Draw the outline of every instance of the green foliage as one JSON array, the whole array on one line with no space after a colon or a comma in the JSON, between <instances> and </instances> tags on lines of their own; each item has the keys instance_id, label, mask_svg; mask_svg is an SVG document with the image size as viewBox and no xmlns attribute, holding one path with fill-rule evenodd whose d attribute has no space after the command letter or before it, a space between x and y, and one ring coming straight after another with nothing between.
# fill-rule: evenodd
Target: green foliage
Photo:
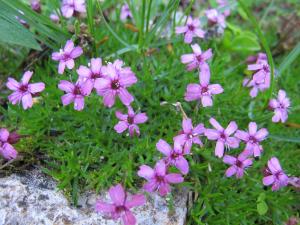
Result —
<instances>
[{"instance_id":1,"label":"green foliage","mask_svg":"<svg viewBox=\"0 0 300 225\"><path fill-rule=\"evenodd\" d=\"M277 38L272 30L262 29L263 33L259 35L249 20L247 9L241 8L228 19L228 26L223 37L218 37L208 40L194 39L205 50L212 47L214 56L210 63L211 71L211 83L220 83L226 91L215 97L213 107L199 108L195 102L188 103L184 101L184 94L187 84L199 82L197 71L187 72L180 60L180 55L192 52L191 47L183 43L182 37L171 34L174 24L173 13L179 10L178 1L169 1L165 6L159 1L127 1L134 15L134 20L130 22L143 34L133 32L125 27L116 14L104 13L114 11L122 6L116 1L108 1L103 2L88 0L87 19L75 19L70 22L75 24L86 23L88 27L88 33L93 39L92 46L85 46L85 55L76 60L76 68L89 62L90 56L103 58L105 62L121 58L135 72L139 82L128 89L135 96L134 109L147 113L150 121L140 126L141 136L130 138L125 134L117 134L113 128L118 121L115 116L115 110L127 111L118 100L112 109L105 108L102 103L102 99L94 93L85 99L85 109L80 112L74 111L72 104L63 108L60 98L63 94L57 87L60 80L71 80L75 82L77 78L76 70L67 71L64 75L57 75L57 63L48 58L40 60L29 67L34 71L33 82L43 81L46 85L46 89L37 100L32 109L25 111L19 106L1 106L1 126L17 129L21 134L29 135L16 146L21 155L33 157L36 162L41 162L45 171L59 181L59 187L69 195L72 202L76 204L80 191L93 189L99 191L119 182L123 183L126 187L136 191L141 187L143 180L136 175L138 169L141 164L153 165L161 156L154 146L161 137L170 143L181 128L182 113L172 104L180 101L186 113L195 123L203 123L209 128L208 118L214 117L224 126L234 119L241 129L245 130L250 120L269 130L270 136L263 142L264 152L261 159L255 161L253 167L248 169L243 179L225 178L224 173L227 166L213 155L215 143L202 138L205 148L192 147L193 154L188 158L190 164L190 173L185 178L184 186L194 193L195 200L188 213L187 224L241 224L245 225L262 224L282 224L291 216L295 216L300 206L296 191L287 187L275 193L262 185L262 170L269 158L275 156L279 158L283 168L290 175L299 175L300 148L299 143L300 129L296 128L300 121L299 76L299 45L290 53L282 53L274 58L275 70L279 69L280 76L274 84L272 97L277 94L278 89L285 89L292 102L292 106L287 124L275 124L271 122L272 113L265 108L265 103L269 97L267 92L260 93L256 99L250 98L248 89L241 87L246 67L245 62L247 56L255 54L267 47L265 43L273 43L267 37ZM41 16L30 12L27 6L23 6L33 29L45 37L44 43L57 46L64 45L66 26L70 21L63 21L61 25L49 24L44 16L39 27L35 20ZM229 152L234 155L242 151L242 147ZM9 6L18 7L20 3L9 1ZM77 37L72 37L79 43L78 36L82 36L82 31L78 29ZM1 99L7 98L7 92L0 92ZM22 70L14 74L17 79L21 78ZM190 15L191 6L184 12ZM238 19L238 13L244 20ZM108 35L108 41L102 41ZM95 19L100 17L100 23ZM261 40L262 34L266 40Z\"/></svg>"}]
</instances>

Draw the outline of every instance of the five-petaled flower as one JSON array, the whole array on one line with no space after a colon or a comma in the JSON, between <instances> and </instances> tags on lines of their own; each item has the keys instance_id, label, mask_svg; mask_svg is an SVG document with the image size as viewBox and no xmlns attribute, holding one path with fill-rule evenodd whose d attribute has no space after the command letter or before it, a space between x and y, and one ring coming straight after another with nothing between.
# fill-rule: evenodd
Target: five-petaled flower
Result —
<instances>
[{"instance_id":1,"label":"five-petaled flower","mask_svg":"<svg viewBox=\"0 0 300 225\"><path fill-rule=\"evenodd\" d=\"M95 80L104 76L102 71L104 67L102 64L102 59L100 58L92 58L90 64L89 62L89 67L83 66L81 65L77 70L77 72L79 76L79 78L83 83L87 91L87 94L90 94L93 88L94 88Z\"/></svg>"},{"instance_id":2,"label":"five-petaled flower","mask_svg":"<svg viewBox=\"0 0 300 225\"><path fill-rule=\"evenodd\" d=\"M120 19L124 21L125 20L128 18L132 18L132 14L128 5L129 4L124 4L121 9L120 18Z\"/></svg>"},{"instance_id":3,"label":"five-petaled flower","mask_svg":"<svg viewBox=\"0 0 300 225\"><path fill-rule=\"evenodd\" d=\"M156 164L154 169L146 165L144 165L140 166L140 168L138 172L138 176L145 178L148 182L142 187L148 192L152 192L158 190L160 195L163 196L167 195L171 190L170 184L183 183L184 179L181 174L173 173L167 173L167 166L163 160L159 160Z\"/></svg>"},{"instance_id":4,"label":"five-petaled flower","mask_svg":"<svg viewBox=\"0 0 300 225\"><path fill-rule=\"evenodd\" d=\"M263 184L267 186L272 185L272 190L275 191L279 190L280 188L288 185L288 177L282 169L280 164L277 158L276 157L272 157L268 162L268 166L265 170L264 173Z\"/></svg>"},{"instance_id":5,"label":"five-petaled flower","mask_svg":"<svg viewBox=\"0 0 300 225\"><path fill-rule=\"evenodd\" d=\"M248 133L247 131L237 130L235 134L235 136L246 143L245 152L246 153L249 155L254 155L254 157L258 157L262 154L261 153L263 150L262 145L261 147L260 142L267 138L268 132L266 128L262 128L258 130L257 129L257 124L254 122L250 122L248 126Z\"/></svg>"},{"instance_id":6,"label":"five-petaled flower","mask_svg":"<svg viewBox=\"0 0 300 225\"><path fill-rule=\"evenodd\" d=\"M192 101L196 100L201 101L203 107L213 106L212 94L213 95L219 94L223 92L223 87L219 84L209 84L210 80L210 70L208 66L204 66L201 70L199 74L199 76L200 84L189 84L187 87L185 95L185 100L188 101Z\"/></svg>"},{"instance_id":7,"label":"five-petaled flower","mask_svg":"<svg viewBox=\"0 0 300 225\"><path fill-rule=\"evenodd\" d=\"M191 45L191 46L193 50L193 53L189 54L185 54L181 56L181 61L183 64L187 64L187 65L186 69L189 71L194 70L192 69L199 68L200 70L204 67L208 67L208 65L206 61L212 57L212 51L213 50L209 49L204 52L202 52L200 46L197 44L196 44Z\"/></svg>"},{"instance_id":8,"label":"five-petaled flower","mask_svg":"<svg viewBox=\"0 0 300 225\"><path fill-rule=\"evenodd\" d=\"M179 135L175 136L173 139L175 143L179 143L182 147L183 145L184 152L185 154L189 154L193 143L197 144L202 147L203 145L199 137L200 135L204 134L205 129L203 124L201 123L199 124L195 127L193 127L192 122L193 121L189 118L184 118L182 122L182 130Z\"/></svg>"},{"instance_id":9,"label":"five-petaled flower","mask_svg":"<svg viewBox=\"0 0 300 225\"><path fill-rule=\"evenodd\" d=\"M225 20L225 16L217 11L216 9L208 9L210 10L206 10L205 13L208 20L209 25L214 26L214 25L218 25L222 28L224 29L226 26Z\"/></svg>"},{"instance_id":10,"label":"five-petaled flower","mask_svg":"<svg viewBox=\"0 0 300 225\"><path fill-rule=\"evenodd\" d=\"M156 147L161 153L165 155L165 156L164 160L168 167L170 165L177 167L175 168L179 169L182 174L187 174L189 171L189 166L188 162L184 157L185 154L181 145L180 144L175 142L173 148L165 141L161 139L157 142Z\"/></svg>"},{"instance_id":11,"label":"five-petaled flower","mask_svg":"<svg viewBox=\"0 0 300 225\"><path fill-rule=\"evenodd\" d=\"M202 38L204 38L205 33L200 27L200 23L199 19L194 19L193 21L192 17L189 16L187 20L187 22L185 26L182 26L176 27L176 33L179 34L183 33L184 35L184 42L190 44L195 36Z\"/></svg>"},{"instance_id":12,"label":"five-petaled flower","mask_svg":"<svg viewBox=\"0 0 300 225\"><path fill-rule=\"evenodd\" d=\"M61 9L63 17L69 18L73 16L74 12L83 13L87 12L86 11L85 0L63 0Z\"/></svg>"},{"instance_id":13,"label":"five-petaled flower","mask_svg":"<svg viewBox=\"0 0 300 225\"><path fill-rule=\"evenodd\" d=\"M96 79L94 86L98 94L103 97L103 102L106 107L112 107L115 103L115 99L117 95L123 104L127 106L133 102L134 98L127 90L126 88L132 85L138 81L135 75L129 67L122 68L123 62L120 60L118 60L114 63L109 63L103 70L104 77Z\"/></svg>"},{"instance_id":14,"label":"five-petaled flower","mask_svg":"<svg viewBox=\"0 0 300 225\"><path fill-rule=\"evenodd\" d=\"M132 107L131 106L127 106L128 110L128 114L123 114L119 111L116 111L116 117L120 120L114 127L117 133L121 133L128 129L129 130L129 134L130 136L134 136L135 132L138 136L140 135L140 131L138 125L138 124L145 123L148 119L146 113L135 113Z\"/></svg>"},{"instance_id":15,"label":"five-petaled flower","mask_svg":"<svg viewBox=\"0 0 300 225\"><path fill-rule=\"evenodd\" d=\"M95 211L103 213L109 216L113 219L116 220L120 218L122 219L124 225L132 225L136 224L136 219L132 212L131 213L131 208L143 205L146 203L146 199L144 195L143 194L139 194L133 195L131 196L127 194L121 184L117 184L119 185L114 186L109 189L109 194L112 201L112 203L107 203L100 200L97 201L95 207Z\"/></svg>"},{"instance_id":16,"label":"five-petaled flower","mask_svg":"<svg viewBox=\"0 0 300 225\"><path fill-rule=\"evenodd\" d=\"M33 74L34 73L30 71L26 71L23 76L20 82L18 82L14 79L12 78L8 78L8 82L6 84L7 88L15 92L8 96L9 101L13 104L13 105L18 104L22 101L22 105L25 110L32 107L33 103L32 95L36 94L43 91L45 88L45 84L42 82L37 83L29 84L29 80L30 80Z\"/></svg>"},{"instance_id":17,"label":"five-petaled flower","mask_svg":"<svg viewBox=\"0 0 300 225\"><path fill-rule=\"evenodd\" d=\"M10 134L8 130L4 128L1 128L0 131L0 154L7 160L15 159L16 158L18 154L17 152L11 144L9 138L10 140Z\"/></svg>"},{"instance_id":18,"label":"five-petaled flower","mask_svg":"<svg viewBox=\"0 0 300 225\"><path fill-rule=\"evenodd\" d=\"M277 99L271 99L269 103L269 107L274 111L274 117L273 115L272 120L275 124L276 123L281 121L283 124L288 118L288 109L290 106L290 101L288 97L287 99L286 92L283 90L279 90L278 94Z\"/></svg>"},{"instance_id":19,"label":"five-petaled flower","mask_svg":"<svg viewBox=\"0 0 300 225\"><path fill-rule=\"evenodd\" d=\"M61 97L62 102L64 106L68 105L73 102L74 102L74 109L78 111L79 111L83 110L84 106L84 97L88 95L89 90L85 89L85 87L82 82L78 81L74 84L70 82L65 80L61 80L58 86L59 89L67 93Z\"/></svg>"},{"instance_id":20,"label":"five-petaled flower","mask_svg":"<svg viewBox=\"0 0 300 225\"><path fill-rule=\"evenodd\" d=\"M236 178L242 178L244 174L244 170L248 167L252 165L253 161L251 158L247 158L247 155L243 153L242 153L237 156L239 157L234 157L229 155L225 155L223 158L223 162L227 164L231 165L226 171L225 173L227 177L230 177L235 174L236 176Z\"/></svg>"},{"instance_id":21,"label":"five-petaled flower","mask_svg":"<svg viewBox=\"0 0 300 225\"><path fill-rule=\"evenodd\" d=\"M229 124L225 130L214 118L210 118L209 122L212 126L216 128L217 129L206 129L205 132L205 136L210 140L215 140L217 141L215 151L215 155L219 157L219 158L223 157L224 153L224 147L233 148L237 148L239 145L239 141L240 140L235 137L230 137L238 128L236 122L232 121Z\"/></svg>"},{"instance_id":22,"label":"five-petaled flower","mask_svg":"<svg viewBox=\"0 0 300 225\"><path fill-rule=\"evenodd\" d=\"M52 59L56 61L59 61L58 72L59 74L63 74L66 66L67 66L68 69L73 69L75 65L74 59L80 56L83 52L82 48L78 46L74 48L74 44L72 40L68 40L64 48L59 50L61 51L52 53Z\"/></svg>"}]
</instances>

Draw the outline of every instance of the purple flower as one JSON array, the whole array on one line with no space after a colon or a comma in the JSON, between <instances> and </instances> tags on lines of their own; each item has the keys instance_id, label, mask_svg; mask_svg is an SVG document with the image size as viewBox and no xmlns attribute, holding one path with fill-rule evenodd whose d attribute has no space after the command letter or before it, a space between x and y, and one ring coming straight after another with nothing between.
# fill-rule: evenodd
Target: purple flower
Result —
<instances>
[{"instance_id":1,"label":"purple flower","mask_svg":"<svg viewBox=\"0 0 300 225\"><path fill-rule=\"evenodd\" d=\"M10 134L8 130L4 128L1 128L0 131L0 154L7 160L15 159L17 157L18 153L14 148L9 142L9 138Z\"/></svg>"},{"instance_id":2,"label":"purple flower","mask_svg":"<svg viewBox=\"0 0 300 225\"><path fill-rule=\"evenodd\" d=\"M221 7L227 7L229 4L227 0L217 0L217 4ZM230 15L230 9L226 9L223 13L224 16L227 17Z\"/></svg>"},{"instance_id":3,"label":"purple flower","mask_svg":"<svg viewBox=\"0 0 300 225\"><path fill-rule=\"evenodd\" d=\"M82 82L78 81L74 84L70 82L65 80L61 80L58 86L59 89L67 93L61 97L62 102L64 106L68 105L73 102L74 102L74 109L78 111L79 111L83 110L84 106L84 97L88 95L88 90L85 89L85 87Z\"/></svg>"},{"instance_id":4,"label":"purple flower","mask_svg":"<svg viewBox=\"0 0 300 225\"><path fill-rule=\"evenodd\" d=\"M156 147L160 152L166 156L164 159L165 162L167 166L172 165L179 169L182 174L187 174L189 171L189 166L188 162L184 157L184 152L182 148L183 147L179 145L179 143L174 142L174 148L173 148L165 141L161 139L157 142Z\"/></svg>"},{"instance_id":5,"label":"purple flower","mask_svg":"<svg viewBox=\"0 0 300 225\"><path fill-rule=\"evenodd\" d=\"M278 160L276 157L272 157L268 162L268 168L265 169L264 173L263 184L266 186L273 184L272 186L272 190L275 191L279 190L280 188L288 185L288 177L284 172L282 169Z\"/></svg>"},{"instance_id":6,"label":"purple flower","mask_svg":"<svg viewBox=\"0 0 300 225\"><path fill-rule=\"evenodd\" d=\"M194 70L192 69L199 68L200 70L204 67L208 67L208 64L205 62L212 57L212 51L213 50L209 49L202 53L200 46L198 44L194 44L192 45L191 46L194 52L191 54L185 54L181 56L181 61L183 64L187 64L187 65L186 69L189 71Z\"/></svg>"},{"instance_id":7,"label":"purple flower","mask_svg":"<svg viewBox=\"0 0 300 225\"><path fill-rule=\"evenodd\" d=\"M58 15L55 13L51 13L50 16L51 21L55 22L53 23L58 23L60 19Z\"/></svg>"},{"instance_id":8,"label":"purple flower","mask_svg":"<svg viewBox=\"0 0 300 225\"><path fill-rule=\"evenodd\" d=\"M69 18L73 16L74 12L83 13L87 12L86 11L85 0L63 0L61 10L64 17Z\"/></svg>"},{"instance_id":9,"label":"purple flower","mask_svg":"<svg viewBox=\"0 0 300 225\"><path fill-rule=\"evenodd\" d=\"M104 77L96 79L94 86L98 94L104 98L103 101L104 105L110 108L114 105L116 96L118 96L123 104L127 106L133 102L134 98L127 90L126 88L132 85L138 81L135 75L129 67L122 68L123 62L120 60L116 60L113 64L109 63L103 70Z\"/></svg>"},{"instance_id":10,"label":"purple flower","mask_svg":"<svg viewBox=\"0 0 300 225\"><path fill-rule=\"evenodd\" d=\"M128 5L126 4L124 4L121 9L120 19L123 21L127 19L128 18L132 18L132 14Z\"/></svg>"},{"instance_id":11,"label":"purple flower","mask_svg":"<svg viewBox=\"0 0 300 225\"><path fill-rule=\"evenodd\" d=\"M287 99L286 92L283 90L279 90L278 94L277 99L271 99L269 103L269 107L274 111L274 116L272 117L272 121L275 123L279 122L280 120L283 124L288 118L288 109L290 105L290 101L288 97Z\"/></svg>"},{"instance_id":12,"label":"purple flower","mask_svg":"<svg viewBox=\"0 0 300 225\"><path fill-rule=\"evenodd\" d=\"M187 87L185 95L185 100L189 102L190 101L194 101L196 100L201 101L203 107L213 106L212 94L213 95L219 94L223 92L223 87L219 84L209 84L210 78L210 71L208 66L203 66L199 74L199 76L200 84L189 84Z\"/></svg>"},{"instance_id":13,"label":"purple flower","mask_svg":"<svg viewBox=\"0 0 300 225\"><path fill-rule=\"evenodd\" d=\"M199 19L194 19L193 21L192 17L189 16L187 20L187 22L185 26L182 26L176 27L176 34L180 34L183 33L184 35L184 42L190 44L192 41L194 39L192 38L198 36L196 37L204 38L204 36L205 32L200 28L200 23Z\"/></svg>"},{"instance_id":14,"label":"purple flower","mask_svg":"<svg viewBox=\"0 0 300 225\"><path fill-rule=\"evenodd\" d=\"M212 126L216 128L217 129L206 129L205 132L205 136L210 140L215 140L217 141L215 151L215 155L219 157L219 158L223 157L224 153L224 147L233 148L237 148L239 145L239 141L240 140L235 137L230 137L238 128L236 122L232 121L229 124L225 130L214 118L210 118L209 122Z\"/></svg>"},{"instance_id":15,"label":"purple flower","mask_svg":"<svg viewBox=\"0 0 300 225\"><path fill-rule=\"evenodd\" d=\"M258 55L252 55L248 57L247 58L246 60L247 64L254 64L252 63L263 61L261 60L267 61L267 56L266 54L261 52L261 53L256 54Z\"/></svg>"},{"instance_id":16,"label":"purple flower","mask_svg":"<svg viewBox=\"0 0 300 225\"><path fill-rule=\"evenodd\" d=\"M224 15L219 13L216 9L208 9L210 10L206 10L205 13L208 20L209 25L214 26L214 25L218 25L222 28L224 29L226 26L225 20L225 16Z\"/></svg>"},{"instance_id":17,"label":"purple flower","mask_svg":"<svg viewBox=\"0 0 300 225\"><path fill-rule=\"evenodd\" d=\"M202 147L204 145L203 144L200 139L199 136L204 133L205 129L203 124L201 123L199 124L195 127L193 127L192 122L193 121L189 118L185 118L187 119L183 119L182 123L182 127L183 129L180 134L175 137L173 139L175 143L179 143L184 148L184 152L185 154L189 154L193 143L197 144Z\"/></svg>"},{"instance_id":18,"label":"purple flower","mask_svg":"<svg viewBox=\"0 0 300 225\"><path fill-rule=\"evenodd\" d=\"M32 9L33 10L39 13L40 11L41 13L41 7L40 0L30 0L30 4Z\"/></svg>"},{"instance_id":19,"label":"purple flower","mask_svg":"<svg viewBox=\"0 0 300 225\"><path fill-rule=\"evenodd\" d=\"M52 59L56 61L59 61L58 72L59 74L63 74L66 66L67 66L68 69L73 69L75 65L74 60L76 58L80 56L83 52L82 48L78 46L74 48L74 44L72 40L68 40L64 48L59 50L61 51L52 53Z\"/></svg>"},{"instance_id":20,"label":"purple flower","mask_svg":"<svg viewBox=\"0 0 300 225\"><path fill-rule=\"evenodd\" d=\"M96 201L95 209L97 212L101 212L108 215L109 216L113 219L116 220L120 218L122 219L124 225L132 225L136 224L136 219L130 209L134 207L140 206L145 204L146 203L146 199L144 195L142 194L138 194L130 196L128 196L121 184L117 184L119 185L114 186L109 189L109 194L112 201L112 203L107 203L100 200Z\"/></svg>"},{"instance_id":21,"label":"purple flower","mask_svg":"<svg viewBox=\"0 0 300 225\"><path fill-rule=\"evenodd\" d=\"M121 133L128 129L129 131L130 136L134 136L135 132L138 136L140 135L140 131L138 126L137 124L145 123L148 119L146 113L137 113L136 115L131 106L127 106L128 110L128 114L122 114L120 111L116 111L116 116L120 121L114 127L117 133Z\"/></svg>"},{"instance_id":22,"label":"purple flower","mask_svg":"<svg viewBox=\"0 0 300 225\"><path fill-rule=\"evenodd\" d=\"M231 165L226 171L225 173L227 177L231 177L232 175L236 174L236 178L242 178L244 174L244 170L248 167L252 165L253 162L252 159L246 157L248 156L242 153L237 157L234 157L229 155L225 155L223 159L223 162L227 164Z\"/></svg>"},{"instance_id":23,"label":"purple flower","mask_svg":"<svg viewBox=\"0 0 300 225\"><path fill-rule=\"evenodd\" d=\"M170 184L183 183L184 179L181 174L173 173L167 173L167 166L163 160L159 160L156 164L154 169L146 165L144 165L140 166L140 168L138 172L138 176L145 178L148 182L142 187L148 192L152 192L158 190L160 195L163 196L167 195L171 190Z\"/></svg>"},{"instance_id":24,"label":"purple flower","mask_svg":"<svg viewBox=\"0 0 300 225\"><path fill-rule=\"evenodd\" d=\"M264 128L257 130L257 124L254 122L250 122L248 126L249 130L247 131L237 130L235 134L235 136L246 143L245 151L250 155L254 155L254 157L258 157L262 154L261 153L263 150L262 145L261 147L260 142L267 138L268 132L266 128Z\"/></svg>"},{"instance_id":25,"label":"purple flower","mask_svg":"<svg viewBox=\"0 0 300 225\"><path fill-rule=\"evenodd\" d=\"M103 70L102 61L102 59L100 58L92 58L89 67L84 66L80 66L77 70L78 76L79 74L79 79L83 82L86 87L87 93L89 95L94 87L95 81L98 78L104 77L102 70Z\"/></svg>"},{"instance_id":26,"label":"purple flower","mask_svg":"<svg viewBox=\"0 0 300 225\"><path fill-rule=\"evenodd\" d=\"M19 104L22 100L22 105L25 110L32 107L33 103L32 95L41 92L45 89L45 84L42 82L37 83L29 84L29 80L31 79L33 72L29 71L26 71L23 76L20 82L18 82L14 79L12 78L8 78L8 82L6 84L7 88L15 92L8 96L9 101L14 105Z\"/></svg>"},{"instance_id":27,"label":"purple flower","mask_svg":"<svg viewBox=\"0 0 300 225\"><path fill-rule=\"evenodd\" d=\"M249 87L253 87L252 88L249 95L253 98L257 97L258 91L263 91L269 88L270 86L270 80L271 76L270 71L270 67L267 61L262 58L264 57L257 57L257 60L255 64L252 64L248 65L248 70L253 71L254 71L254 73L251 79L246 78L243 82L243 86Z\"/></svg>"}]
</instances>

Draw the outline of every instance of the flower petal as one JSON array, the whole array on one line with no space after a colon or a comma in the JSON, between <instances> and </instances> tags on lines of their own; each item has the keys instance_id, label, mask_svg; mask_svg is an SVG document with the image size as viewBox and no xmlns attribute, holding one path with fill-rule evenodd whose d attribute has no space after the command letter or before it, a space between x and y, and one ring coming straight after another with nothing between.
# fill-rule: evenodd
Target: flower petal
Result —
<instances>
[{"instance_id":1,"label":"flower petal","mask_svg":"<svg viewBox=\"0 0 300 225\"><path fill-rule=\"evenodd\" d=\"M156 147L157 149L166 156L170 156L171 152L172 152L172 148L171 147L165 140L161 139L157 142Z\"/></svg>"},{"instance_id":2,"label":"flower petal","mask_svg":"<svg viewBox=\"0 0 300 225\"><path fill-rule=\"evenodd\" d=\"M236 162L236 158L232 156L228 155L225 155L223 159L223 162L230 165L234 165Z\"/></svg>"},{"instance_id":3,"label":"flower petal","mask_svg":"<svg viewBox=\"0 0 300 225\"><path fill-rule=\"evenodd\" d=\"M224 153L224 143L221 141L217 141L215 149L215 156L220 157L218 158L222 158Z\"/></svg>"},{"instance_id":4,"label":"flower petal","mask_svg":"<svg viewBox=\"0 0 300 225\"><path fill-rule=\"evenodd\" d=\"M150 167L146 165L143 165L139 167L138 176L145 178L147 180L149 180L154 177L155 174L153 169Z\"/></svg>"},{"instance_id":5,"label":"flower petal","mask_svg":"<svg viewBox=\"0 0 300 225\"><path fill-rule=\"evenodd\" d=\"M22 100L22 105L25 110L32 107L33 103L32 95L30 93L26 93L28 94L23 95Z\"/></svg>"},{"instance_id":6,"label":"flower petal","mask_svg":"<svg viewBox=\"0 0 300 225\"><path fill-rule=\"evenodd\" d=\"M137 124L145 123L148 119L147 115L145 114L147 113L139 113L135 115L134 118L134 123Z\"/></svg>"},{"instance_id":7,"label":"flower petal","mask_svg":"<svg viewBox=\"0 0 300 225\"><path fill-rule=\"evenodd\" d=\"M11 78L8 78L8 82L6 84L7 88L13 91L14 91L18 90L20 86L19 81L18 83L15 79Z\"/></svg>"},{"instance_id":8,"label":"flower petal","mask_svg":"<svg viewBox=\"0 0 300 225\"><path fill-rule=\"evenodd\" d=\"M41 92L45 89L45 84L42 82L40 82L38 83L29 84L28 87L28 91L33 94Z\"/></svg>"},{"instance_id":9,"label":"flower petal","mask_svg":"<svg viewBox=\"0 0 300 225\"><path fill-rule=\"evenodd\" d=\"M128 123L124 121L120 121L114 126L114 130L118 133L121 133L125 131L128 127Z\"/></svg>"},{"instance_id":10,"label":"flower petal","mask_svg":"<svg viewBox=\"0 0 300 225\"><path fill-rule=\"evenodd\" d=\"M132 195L130 198L130 200L127 200L125 204L126 207L129 208L130 208L143 205L146 203L146 199L144 195L142 194L135 194L137 195Z\"/></svg>"},{"instance_id":11,"label":"flower petal","mask_svg":"<svg viewBox=\"0 0 300 225\"><path fill-rule=\"evenodd\" d=\"M126 195L124 190L121 184L117 184L119 185L114 186L109 189L109 194L113 202L118 206L123 206L125 202L125 197Z\"/></svg>"}]
</instances>

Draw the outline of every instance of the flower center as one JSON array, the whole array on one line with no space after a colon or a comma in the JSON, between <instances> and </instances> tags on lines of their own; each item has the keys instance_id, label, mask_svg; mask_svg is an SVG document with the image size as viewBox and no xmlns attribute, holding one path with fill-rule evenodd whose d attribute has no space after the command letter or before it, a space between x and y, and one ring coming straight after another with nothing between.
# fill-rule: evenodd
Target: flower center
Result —
<instances>
[{"instance_id":1,"label":"flower center","mask_svg":"<svg viewBox=\"0 0 300 225\"><path fill-rule=\"evenodd\" d=\"M203 94L207 94L208 91L208 87L206 86L202 86L201 93Z\"/></svg>"},{"instance_id":2,"label":"flower center","mask_svg":"<svg viewBox=\"0 0 300 225\"><path fill-rule=\"evenodd\" d=\"M261 69L263 69L265 73L269 73L270 71L270 70L269 66L265 64L264 66L263 64L263 68Z\"/></svg>"},{"instance_id":3,"label":"flower center","mask_svg":"<svg viewBox=\"0 0 300 225\"><path fill-rule=\"evenodd\" d=\"M197 55L196 58L198 62L202 62L203 60L202 56L201 55Z\"/></svg>"},{"instance_id":4,"label":"flower center","mask_svg":"<svg viewBox=\"0 0 300 225\"><path fill-rule=\"evenodd\" d=\"M81 91L79 86L77 85L76 85L73 91L73 94L76 95L81 95Z\"/></svg>"},{"instance_id":5,"label":"flower center","mask_svg":"<svg viewBox=\"0 0 300 225\"><path fill-rule=\"evenodd\" d=\"M129 124L133 124L134 122L134 118L130 116L128 116L127 121Z\"/></svg>"},{"instance_id":6,"label":"flower center","mask_svg":"<svg viewBox=\"0 0 300 225\"><path fill-rule=\"evenodd\" d=\"M116 210L117 213L121 213L126 210L125 206L116 206L115 210Z\"/></svg>"},{"instance_id":7,"label":"flower center","mask_svg":"<svg viewBox=\"0 0 300 225\"><path fill-rule=\"evenodd\" d=\"M237 160L236 162L236 166L242 168L243 164L241 161Z\"/></svg>"},{"instance_id":8,"label":"flower center","mask_svg":"<svg viewBox=\"0 0 300 225\"><path fill-rule=\"evenodd\" d=\"M113 82L112 80L111 87L112 89L116 90L120 88L120 84L118 80L114 80Z\"/></svg>"},{"instance_id":9,"label":"flower center","mask_svg":"<svg viewBox=\"0 0 300 225\"><path fill-rule=\"evenodd\" d=\"M257 141L255 137L254 136L250 136L249 138L249 142L254 143L258 142Z\"/></svg>"},{"instance_id":10,"label":"flower center","mask_svg":"<svg viewBox=\"0 0 300 225\"><path fill-rule=\"evenodd\" d=\"M101 78L101 74L99 73L100 74L96 73L92 73L91 75L91 79L94 79Z\"/></svg>"},{"instance_id":11,"label":"flower center","mask_svg":"<svg viewBox=\"0 0 300 225\"><path fill-rule=\"evenodd\" d=\"M157 175L156 176L156 181L159 183L164 183L164 177Z\"/></svg>"},{"instance_id":12,"label":"flower center","mask_svg":"<svg viewBox=\"0 0 300 225\"><path fill-rule=\"evenodd\" d=\"M226 139L226 135L223 133L221 133L220 136L221 139Z\"/></svg>"},{"instance_id":13,"label":"flower center","mask_svg":"<svg viewBox=\"0 0 300 225\"><path fill-rule=\"evenodd\" d=\"M24 84L20 86L19 89L21 92L26 92L28 89L28 85L24 85Z\"/></svg>"},{"instance_id":14,"label":"flower center","mask_svg":"<svg viewBox=\"0 0 300 225\"><path fill-rule=\"evenodd\" d=\"M192 25L188 25L188 28L190 31L194 31L195 27Z\"/></svg>"}]
</instances>

